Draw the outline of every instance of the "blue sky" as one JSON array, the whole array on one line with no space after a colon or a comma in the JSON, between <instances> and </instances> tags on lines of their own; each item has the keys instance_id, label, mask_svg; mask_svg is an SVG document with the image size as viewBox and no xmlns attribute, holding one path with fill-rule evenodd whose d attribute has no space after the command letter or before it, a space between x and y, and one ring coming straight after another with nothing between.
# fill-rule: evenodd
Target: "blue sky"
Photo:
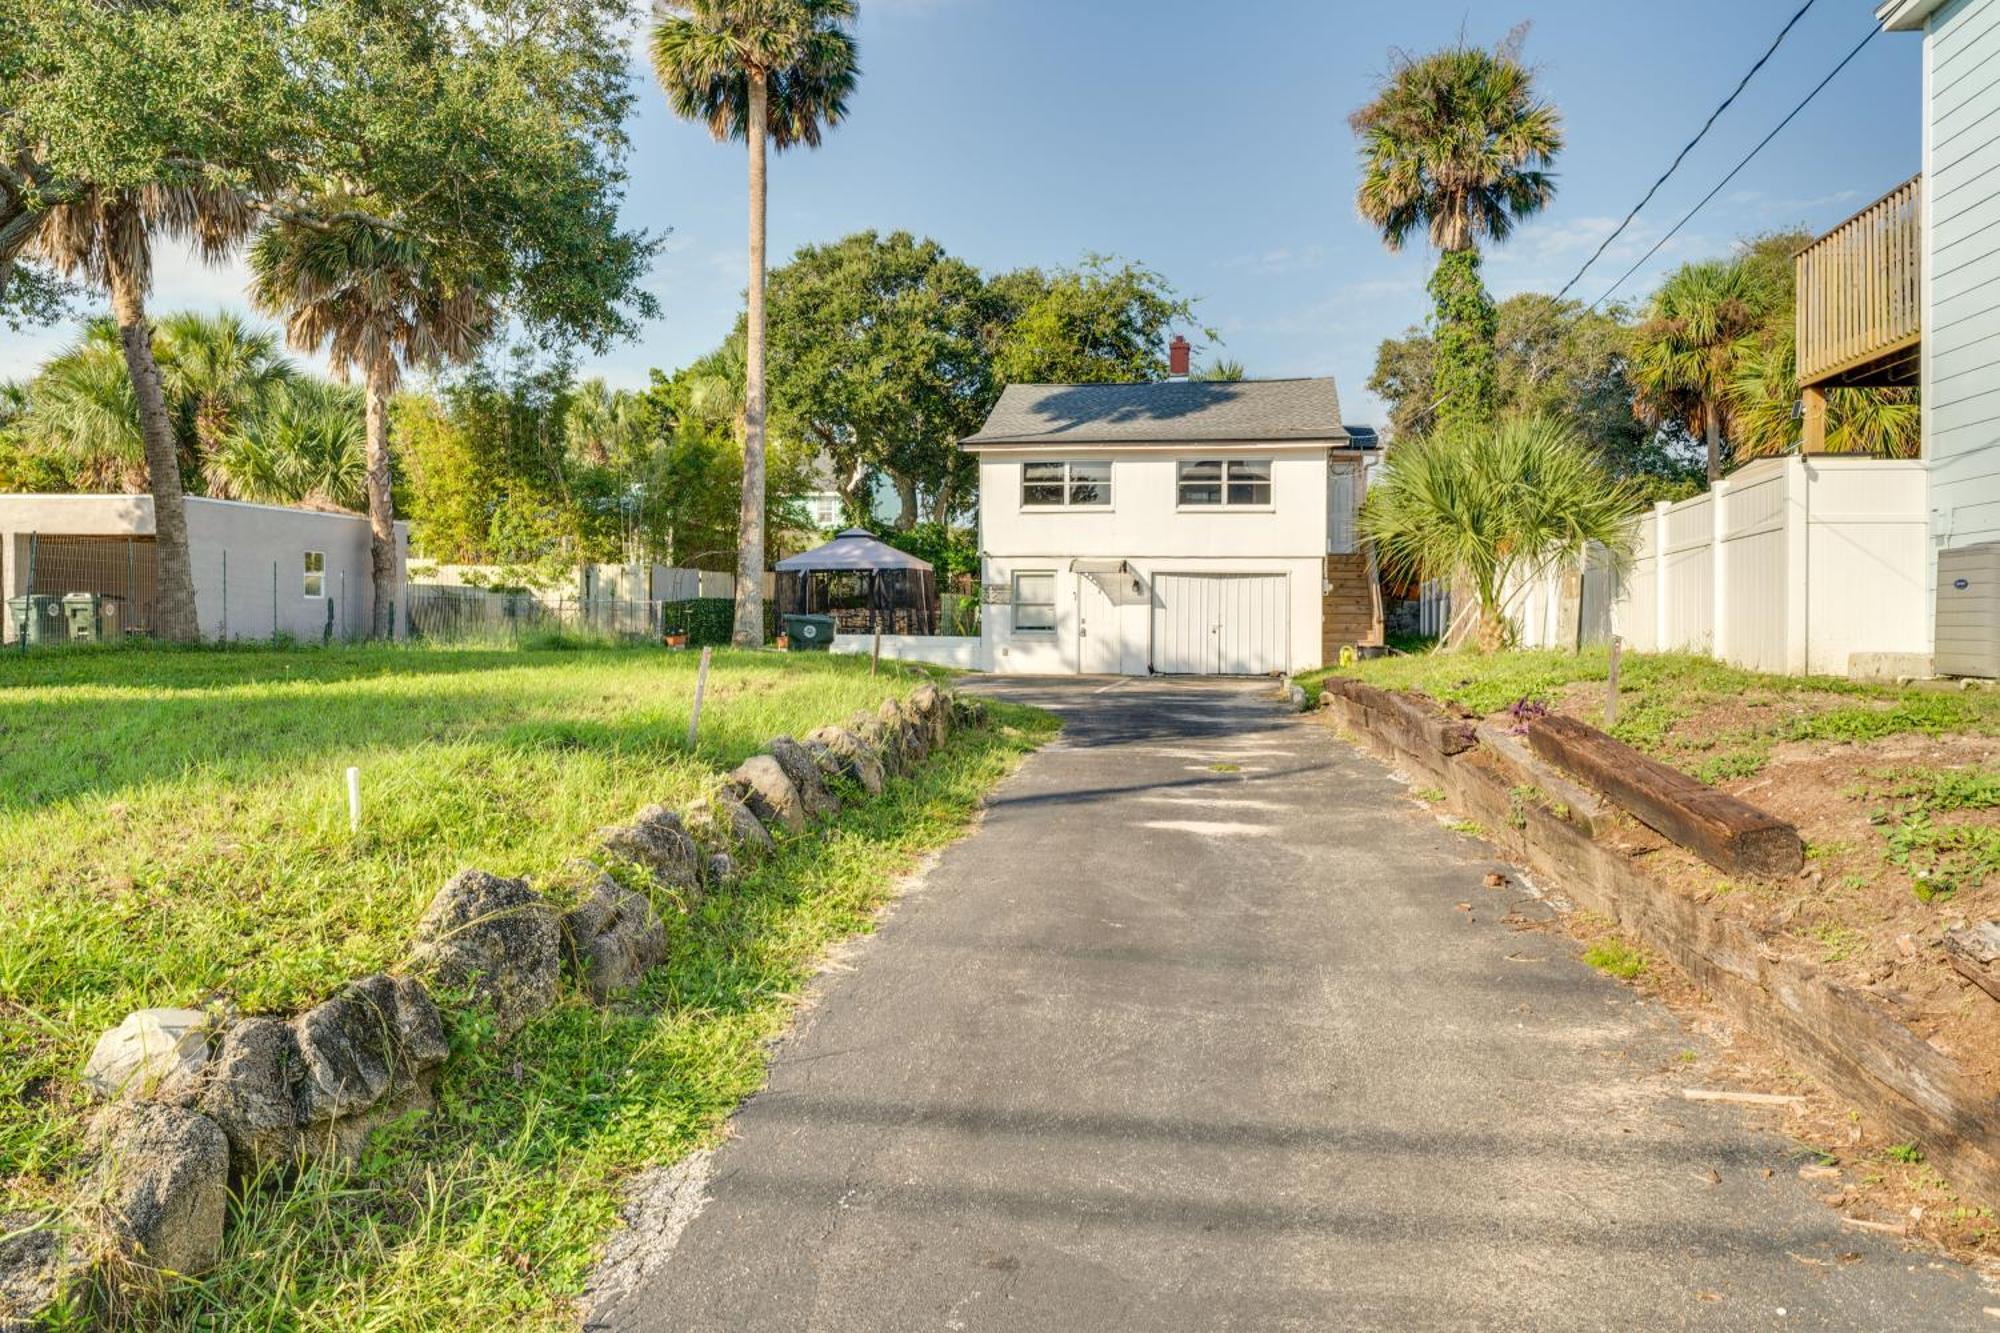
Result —
<instances>
[{"instance_id":1,"label":"blue sky","mask_svg":"<svg viewBox=\"0 0 2000 1333\"><path fill-rule=\"evenodd\" d=\"M1534 21L1526 51L1568 128L1555 205L1488 256L1488 283L1499 296L1564 283L1778 31L1799 0L1523 0L1512 4L1266 0L861 0L862 79L847 120L818 151L773 159L770 220L772 257L861 228L915 230L987 270L1070 263L1093 250L1145 261L1199 301L1199 313L1252 375L1335 374L1352 420L1376 420L1380 409L1363 390L1377 343L1423 317L1427 251L1390 254L1354 211L1355 153L1345 116L1369 95L1395 47L1425 50L1460 36L1491 44L1522 18ZM1690 257L1722 253L1737 236L1784 225L1830 226L1920 167L1920 42L1913 34L1882 34L1773 145L1619 293L1640 298L1660 271ZM642 67L627 221L669 236L650 281L665 310L638 338L585 367L617 384L643 384L648 367L674 368L710 349L731 327L744 285L744 153L740 144L715 144L700 127L674 120ZM1821 0L1654 202L1573 293L1595 299L1871 28L1868 0ZM241 275L164 256L156 307L240 305ZM19 336L0 331L0 377L23 375L70 334L65 330Z\"/></svg>"}]
</instances>

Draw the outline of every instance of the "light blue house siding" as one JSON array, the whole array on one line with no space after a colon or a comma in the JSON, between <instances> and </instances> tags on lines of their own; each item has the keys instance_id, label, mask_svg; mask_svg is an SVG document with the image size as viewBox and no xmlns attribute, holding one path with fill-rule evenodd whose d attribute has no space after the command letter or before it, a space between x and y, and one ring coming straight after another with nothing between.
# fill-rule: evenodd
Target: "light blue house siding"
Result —
<instances>
[{"instance_id":1,"label":"light blue house siding","mask_svg":"<svg viewBox=\"0 0 2000 1333\"><path fill-rule=\"evenodd\" d=\"M1925 18L1925 138L1928 314L1923 351L1925 456L1930 460L1933 540L1938 549L2000 538L2000 0L1952 0L1930 9Z\"/></svg>"}]
</instances>

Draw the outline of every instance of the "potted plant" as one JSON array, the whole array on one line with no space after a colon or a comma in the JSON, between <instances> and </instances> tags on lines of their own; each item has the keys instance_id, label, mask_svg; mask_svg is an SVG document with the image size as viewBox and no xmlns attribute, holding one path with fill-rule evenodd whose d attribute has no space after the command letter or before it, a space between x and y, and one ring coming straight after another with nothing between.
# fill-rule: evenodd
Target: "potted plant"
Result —
<instances>
[{"instance_id":1,"label":"potted plant","mask_svg":"<svg viewBox=\"0 0 2000 1333\"><path fill-rule=\"evenodd\" d=\"M774 642L777 650L782 651L788 651L790 646L790 639L788 634L781 631L776 637Z\"/></svg>"},{"instance_id":2,"label":"potted plant","mask_svg":"<svg viewBox=\"0 0 2000 1333\"><path fill-rule=\"evenodd\" d=\"M671 649L684 650L688 645L688 633L684 630L671 630L666 633L665 638L666 646Z\"/></svg>"}]
</instances>

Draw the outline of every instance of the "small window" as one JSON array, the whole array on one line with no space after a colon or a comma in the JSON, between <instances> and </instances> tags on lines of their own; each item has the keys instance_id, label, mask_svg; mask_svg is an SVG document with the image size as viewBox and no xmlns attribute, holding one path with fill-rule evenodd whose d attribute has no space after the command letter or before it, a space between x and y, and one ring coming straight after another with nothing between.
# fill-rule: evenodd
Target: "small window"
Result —
<instances>
[{"instance_id":1,"label":"small window","mask_svg":"<svg viewBox=\"0 0 2000 1333\"><path fill-rule=\"evenodd\" d=\"M1181 507L1204 507L1208 506L1262 508L1272 505L1272 464L1270 460L1196 460L1178 464L1177 500Z\"/></svg>"},{"instance_id":2,"label":"small window","mask_svg":"<svg viewBox=\"0 0 2000 1333\"><path fill-rule=\"evenodd\" d=\"M1031 462L1022 464L1022 508L1107 507L1111 504L1111 464L1107 462Z\"/></svg>"},{"instance_id":3,"label":"small window","mask_svg":"<svg viewBox=\"0 0 2000 1333\"><path fill-rule=\"evenodd\" d=\"M306 551L303 558L303 595L307 598L322 598L325 594L325 557L323 552Z\"/></svg>"},{"instance_id":4,"label":"small window","mask_svg":"<svg viewBox=\"0 0 2000 1333\"><path fill-rule=\"evenodd\" d=\"M1053 572L1024 572L1013 575L1013 627L1016 632L1052 633L1056 628L1055 599L1055 576Z\"/></svg>"}]
</instances>

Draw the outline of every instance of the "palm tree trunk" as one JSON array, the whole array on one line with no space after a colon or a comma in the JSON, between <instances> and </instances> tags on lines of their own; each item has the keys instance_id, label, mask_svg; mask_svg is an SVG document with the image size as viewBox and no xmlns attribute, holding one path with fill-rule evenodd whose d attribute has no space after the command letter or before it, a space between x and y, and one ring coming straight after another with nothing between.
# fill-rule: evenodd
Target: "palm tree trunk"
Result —
<instances>
[{"instance_id":1,"label":"palm tree trunk","mask_svg":"<svg viewBox=\"0 0 2000 1333\"><path fill-rule=\"evenodd\" d=\"M145 316L143 290L127 257L115 245L107 246L106 270L124 358L135 391L154 513L157 592L151 632L156 639L189 644L200 638L193 583L179 455L152 346L152 330Z\"/></svg>"},{"instance_id":2,"label":"palm tree trunk","mask_svg":"<svg viewBox=\"0 0 2000 1333\"><path fill-rule=\"evenodd\" d=\"M749 282L747 307L743 471L739 517L739 542L733 643L744 648L763 644L763 597L766 415L765 392L766 176L768 85L764 71L752 69L749 75L747 138L749 153Z\"/></svg>"},{"instance_id":3,"label":"palm tree trunk","mask_svg":"<svg viewBox=\"0 0 2000 1333\"><path fill-rule=\"evenodd\" d=\"M372 604L371 637L382 641L394 636L394 611L399 595L389 445L389 409L394 379L393 368L375 366L369 370L365 399L365 482L370 530Z\"/></svg>"},{"instance_id":4,"label":"palm tree trunk","mask_svg":"<svg viewBox=\"0 0 2000 1333\"><path fill-rule=\"evenodd\" d=\"M1719 415L1716 404L1711 401L1705 403L1703 412L1707 463L1707 479L1711 485L1721 479L1721 439Z\"/></svg>"}]
</instances>

